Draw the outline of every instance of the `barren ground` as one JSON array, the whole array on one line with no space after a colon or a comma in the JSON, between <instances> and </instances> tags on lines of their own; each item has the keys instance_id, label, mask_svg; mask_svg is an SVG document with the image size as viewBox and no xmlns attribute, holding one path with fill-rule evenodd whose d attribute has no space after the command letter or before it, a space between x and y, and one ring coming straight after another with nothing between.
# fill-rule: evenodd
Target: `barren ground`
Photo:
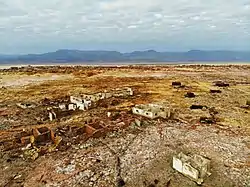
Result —
<instances>
[{"instance_id":1,"label":"barren ground","mask_svg":"<svg viewBox=\"0 0 250 187\"><path fill-rule=\"evenodd\" d=\"M250 112L249 107L243 107L250 98L250 65L222 65L218 66L206 65L183 65L181 66L153 66L87 67L76 66L72 67L45 66L4 69L0 70L0 167L0 186L104 186L117 186L117 180L122 179L126 186L155 186L159 187L198 186L194 182L172 169L171 163L172 156L180 152L191 153L198 153L211 159L212 167L212 175L206 179L202 186L213 187L250 186ZM45 126L53 129L55 133L60 133L60 128L80 126L87 117L95 118L99 124L118 124L109 131L105 131L97 138L71 133L62 136L62 141L55 151L41 155L34 161L23 156L23 146L12 141L23 131L37 127ZM106 101L87 111L79 111L52 122L47 119L46 107L43 103L45 99L56 103L72 95L97 92L125 86L133 88L135 96ZM131 107L137 104L154 102L162 103L176 110L172 120L150 120L131 114ZM210 117L210 109L194 110L189 109L194 103L216 109L215 121L211 124L204 124L199 121L200 117ZM37 107L28 109L21 109L15 105L20 102L27 102L34 103ZM213 82L220 80L229 83L229 87L214 87ZM179 81L186 86L179 88L175 88L170 84L174 81ZM194 92L197 97L191 98L183 97L188 92ZM221 93L210 93L210 89L221 90ZM114 115L112 119L107 118L108 110ZM140 121L140 126L133 123L136 119Z\"/></svg>"}]
</instances>

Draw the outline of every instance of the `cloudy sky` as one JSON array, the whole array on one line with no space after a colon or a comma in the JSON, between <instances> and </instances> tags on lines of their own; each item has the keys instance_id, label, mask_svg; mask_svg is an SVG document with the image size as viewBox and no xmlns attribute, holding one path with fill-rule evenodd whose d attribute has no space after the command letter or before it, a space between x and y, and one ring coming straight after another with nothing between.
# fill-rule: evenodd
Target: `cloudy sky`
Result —
<instances>
[{"instance_id":1,"label":"cloudy sky","mask_svg":"<svg viewBox=\"0 0 250 187\"><path fill-rule=\"evenodd\" d=\"M106 50L117 50L123 52L128 51L154 49L160 51L184 51L192 49L198 49L213 50L217 49L236 50L250 50L250 0L39 0L0 0L0 54L27 53L39 53L61 49Z\"/></svg>"}]
</instances>

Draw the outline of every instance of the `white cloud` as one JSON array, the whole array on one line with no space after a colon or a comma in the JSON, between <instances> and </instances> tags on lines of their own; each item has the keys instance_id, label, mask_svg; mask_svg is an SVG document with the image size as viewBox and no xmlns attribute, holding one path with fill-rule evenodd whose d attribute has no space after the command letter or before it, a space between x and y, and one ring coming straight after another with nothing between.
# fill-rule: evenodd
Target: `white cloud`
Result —
<instances>
[{"instance_id":1,"label":"white cloud","mask_svg":"<svg viewBox=\"0 0 250 187\"><path fill-rule=\"evenodd\" d=\"M188 44L191 40L189 48L202 48L211 42L211 38L216 38L219 46L234 48L234 42L228 42L231 40L237 40L238 47L250 47L247 41L250 37L249 33L250 29L250 13L249 9L250 5L250 0L213 0L209 1L193 0L177 0L173 1L159 0L90 0L45 0L41 1L27 0L0 0L0 53L11 51L15 52L18 48L6 48L5 42L12 43L8 46L17 46L22 47L25 38L25 46L33 46L34 49L46 51L46 43L50 46L52 42L61 44L54 48L66 48L69 44L74 46L75 42L82 43L91 42L98 47L99 44L104 42L115 43L125 43L130 41L132 50L136 42L151 43L151 39L162 42L171 43L174 49L183 49L178 42L174 46L177 37ZM60 45L65 41L65 47ZM39 46L39 42L43 43L42 47ZM196 37L198 31L200 37Z\"/></svg>"},{"instance_id":2,"label":"white cloud","mask_svg":"<svg viewBox=\"0 0 250 187\"><path fill-rule=\"evenodd\" d=\"M130 29L137 28L137 25L129 25L130 26L126 27Z\"/></svg>"}]
</instances>

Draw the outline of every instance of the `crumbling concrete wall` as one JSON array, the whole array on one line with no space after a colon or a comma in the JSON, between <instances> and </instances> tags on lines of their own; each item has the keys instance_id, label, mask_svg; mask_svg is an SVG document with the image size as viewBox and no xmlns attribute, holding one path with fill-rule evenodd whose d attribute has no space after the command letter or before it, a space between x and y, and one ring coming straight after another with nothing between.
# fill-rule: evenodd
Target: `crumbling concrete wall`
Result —
<instances>
[{"instance_id":1,"label":"crumbling concrete wall","mask_svg":"<svg viewBox=\"0 0 250 187\"><path fill-rule=\"evenodd\" d=\"M73 103L82 103L83 101L81 100L83 99L78 97L72 96L70 96L70 102Z\"/></svg>"},{"instance_id":2,"label":"crumbling concrete wall","mask_svg":"<svg viewBox=\"0 0 250 187\"><path fill-rule=\"evenodd\" d=\"M89 107L91 106L91 100L87 100L88 96L87 98L85 97L82 98L78 97L70 96L70 102L76 105L76 109L82 110L86 110L90 108Z\"/></svg>"},{"instance_id":3,"label":"crumbling concrete wall","mask_svg":"<svg viewBox=\"0 0 250 187\"><path fill-rule=\"evenodd\" d=\"M88 110L91 106L92 104L92 102L87 100L84 100L84 104L83 102L84 106L84 109Z\"/></svg>"},{"instance_id":4,"label":"crumbling concrete wall","mask_svg":"<svg viewBox=\"0 0 250 187\"><path fill-rule=\"evenodd\" d=\"M77 108L77 104L71 103L68 105L68 110L76 110Z\"/></svg>"},{"instance_id":5,"label":"crumbling concrete wall","mask_svg":"<svg viewBox=\"0 0 250 187\"><path fill-rule=\"evenodd\" d=\"M133 113L139 115L149 118L154 119L155 117L155 113L154 113L151 111L149 111L139 107L140 106L135 106L137 107L133 107L132 110Z\"/></svg>"},{"instance_id":6,"label":"crumbling concrete wall","mask_svg":"<svg viewBox=\"0 0 250 187\"><path fill-rule=\"evenodd\" d=\"M112 94L114 97L118 97L131 96L133 95L133 92L132 88L126 87L124 88L119 88L112 91L114 93Z\"/></svg>"},{"instance_id":7,"label":"crumbling concrete wall","mask_svg":"<svg viewBox=\"0 0 250 187\"><path fill-rule=\"evenodd\" d=\"M207 176L211 175L210 170L210 160L199 155L193 155L189 156L182 153L177 154L179 155L173 157L173 168L175 169L184 175L188 177L194 181L198 184L201 184Z\"/></svg>"},{"instance_id":8,"label":"crumbling concrete wall","mask_svg":"<svg viewBox=\"0 0 250 187\"><path fill-rule=\"evenodd\" d=\"M114 89L110 91L109 92L105 90L104 92L95 93L91 94L83 94L82 97L81 95L82 99L89 100L93 102L96 102L103 99L107 99L113 97L124 97L133 95L133 91L132 88L126 87L124 88L120 88Z\"/></svg>"},{"instance_id":9,"label":"crumbling concrete wall","mask_svg":"<svg viewBox=\"0 0 250 187\"><path fill-rule=\"evenodd\" d=\"M83 99L92 101L93 102L98 102L96 101L100 100L101 97L100 94L96 93L98 94L83 94L82 97Z\"/></svg>"},{"instance_id":10,"label":"crumbling concrete wall","mask_svg":"<svg viewBox=\"0 0 250 187\"><path fill-rule=\"evenodd\" d=\"M61 104L63 103L59 104L59 109L64 110L68 109L67 108L67 105L65 104Z\"/></svg>"},{"instance_id":11,"label":"crumbling concrete wall","mask_svg":"<svg viewBox=\"0 0 250 187\"><path fill-rule=\"evenodd\" d=\"M171 113L170 114L170 109L167 108L161 105L153 104L149 104L145 105L136 105L136 106L132 108L132 112L135 114L143 116L148 118L153 119L160 117L165 118L170 117Z\"/></svg>"}]
</instances>

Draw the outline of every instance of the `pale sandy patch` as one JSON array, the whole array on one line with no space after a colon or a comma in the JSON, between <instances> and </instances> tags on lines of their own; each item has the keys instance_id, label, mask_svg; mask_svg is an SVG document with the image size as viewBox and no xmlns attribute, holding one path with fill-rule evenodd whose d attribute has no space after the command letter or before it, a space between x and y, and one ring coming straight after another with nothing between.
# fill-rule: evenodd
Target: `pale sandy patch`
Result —
<instances>
[{"instance_id":1,"label":"pale sandy patch","mask_svg":"<svg viewBox=\"0 0 250 187\"><path fill-rule=\"evenodd\" d=\"M5 87L13 87L24 86L26 85L39 83L47 81L60 80L70 79L73 78L73 75L67 75L49 74L45 74L39 75L41 74L37 74L35 75L0 75L0 87L4 86Z\"/></svg>"}]
</instances>

